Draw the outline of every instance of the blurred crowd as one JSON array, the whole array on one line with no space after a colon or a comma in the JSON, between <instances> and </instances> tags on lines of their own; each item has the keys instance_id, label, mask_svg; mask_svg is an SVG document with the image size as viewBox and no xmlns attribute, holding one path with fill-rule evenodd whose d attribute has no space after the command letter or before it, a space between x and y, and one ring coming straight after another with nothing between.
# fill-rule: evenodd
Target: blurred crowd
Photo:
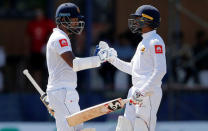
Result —
<instances>
[{"instance_id":1,"label":"blurred crowd","mask_svg":"<svg viewBox=\"0 0 208 131\"><path fill-rule=\"evenodd\" d=\"M183 31L173 32L172 37L172 43L168 43L167 50L170 54L166 54L169 56L169 74L170 82L175 83L179 83L191 86L204 86L204 87L208 86L208 80L207 82L208 74L208 63L206 59L207 59L208 55L208 39L207 35L204 30L198 30L195 34L195 41L192 42L194 43L187 43L184 39L184 35Z\"/></svg>"}]
</instances>

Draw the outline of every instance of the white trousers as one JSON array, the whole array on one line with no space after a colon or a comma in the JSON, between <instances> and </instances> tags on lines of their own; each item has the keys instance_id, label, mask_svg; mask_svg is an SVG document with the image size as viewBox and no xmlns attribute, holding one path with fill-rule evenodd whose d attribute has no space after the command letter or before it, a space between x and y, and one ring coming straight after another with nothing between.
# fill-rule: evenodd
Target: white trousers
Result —
<instances>
[{"instance_id":1,"label":"white trousers","mask_svg":"<svg viewBox=\"0 0 208 131\"><path fill-rule=\"evenodd\" d=\"M82 125L81 125L74 127L70 127L67 122L66 117L76 112L80 111L80 107L78 103L79 101L79 96L76 90L67 90L64 88L60 89L51 91L47 91L48 96L50 105L53 110L54 108L55 113L55 117L56 123L57 131L79 131L82 127Z\"/></svg>"},{"instance_id":2,"label":"white trousers","mask_svg":"<svg viewBox=\"0 0 208 131\"><path fill-rule=\"evenodd\" d=\"M153 95L145 97L143 100L143 103L141 107L137 105L130 104L126 104L125 112L124 115L127 119L131 121L131 123L133 126L133 128L136 123L135 122L135 118L138 117L145 121L146 125L147 125L148 131L155 131L156 122L157 118L157 113L161 100L162 96L162 92L161 87L155 87ZM131 87L128 93L128 98L130 98L133 94L136 89L137 88ZM135 128L134 131L137 131Z\"/></svg>"}]
</instances>

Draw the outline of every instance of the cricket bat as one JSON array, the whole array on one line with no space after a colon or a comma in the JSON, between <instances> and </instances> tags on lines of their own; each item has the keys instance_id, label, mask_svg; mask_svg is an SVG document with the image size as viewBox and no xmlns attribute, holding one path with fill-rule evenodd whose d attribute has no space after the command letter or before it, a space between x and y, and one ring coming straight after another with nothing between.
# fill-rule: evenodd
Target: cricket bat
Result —
<instances>
[{"instance_id":1,"label":"cricket bat","mask_svg":"<svg viewBox=\"0 0 208 131\"><path fill-rule=\"evenodd\" d=\"M129 102L130 100L131 99L126 99L119 98L103 103L100 104L92 107L90 107L79 112L73 114L67 117L68 124L71 126L75 126L84 122L100 116L116 111L123 108L125 104Z\"/></svg>"},{"instance_id":2,"label":"cricket bat","mask_svg":"<svg viewBox=\"0 0 208 131\"><path fill-rule=\"evenodd\" d=\"M26 68L23 72L23 73L30 81L39 93L41 97L40 98L43 103L47 108L50 113L54 116L54 110L49 107L49 103L46 101L46 97L47 95L39 86L30 74L28 70Z\"/></svg>"},{"instance_id":3,"label":"cricket bat","mask_svg":"<svg viewBox=\"0 0 208 131\"><path fill-rule=\"evenodd\" d=\"M129 102L130 102L131 99L130 98L126 99L118 98L104 103L102 103L98 105L87 108L71 115L66 118L69 125L70 126L75 126L82 123L97 117L113 112L118 110L124 108L125 104ZM148 92L144 95L146 96L150 96L154 93L152 92Z\"/></svg>"}]
</instances>

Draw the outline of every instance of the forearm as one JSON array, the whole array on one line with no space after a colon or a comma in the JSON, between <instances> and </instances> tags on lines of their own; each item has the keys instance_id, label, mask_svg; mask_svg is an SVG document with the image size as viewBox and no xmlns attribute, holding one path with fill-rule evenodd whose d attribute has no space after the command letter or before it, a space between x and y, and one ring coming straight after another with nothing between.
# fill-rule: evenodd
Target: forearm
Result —
<instances>
[{"instance_id":1,"label":"forearm","mask_svg":"<svg viewBox=\"0 0 208 131\"><path fill-rule=\"evenodd\" d=\"M112 62L109 62L118 69L124 72L130 74L128 75L132 75L132 64L130 62L126 62L119 59L120 58L114 58L116 59Z\"/></svg>"},{"instance_id":2,"label":"forearm","mask_svg":"<svg viewBox=\"0 0 208 131\"><path fill-rule=\"evenodd\" d=\"M76 72L82 70L93 68L99 67L101 65L101 61L99 57L100 56L93 56L91 57L81 58L77 58L77 56L74 60L73 58L73 70Z\"/></svg>"},{"instance_id":3,"label":"forearm","mask_svg":"<svg viewBox=\"0 0 208 131\"><path fill-rule=\"evenodd\" d=\"M141 88L140 91L143 92L149 92L153 91L154 86L161 82L162 80L162 79L166 73L166 68L158 70L157 69L155 70L154 71L150 78L149 78Z\"/></svg>"},{"instance_id":4,"label":"forearm","mask_svg":"<svg viewBox=\"0 0 208 131\"><path fill-rule=\"evenodd\" d=\"M61 56L64 60L73 70L74 71L76 72L82 70L93 68L99 67L101 65L101 61L99 56L95 56L82 58L75 57L71 51L67 51L69 52L66 52L62 54L61 55Z\"/></svg>"}]
</instances>

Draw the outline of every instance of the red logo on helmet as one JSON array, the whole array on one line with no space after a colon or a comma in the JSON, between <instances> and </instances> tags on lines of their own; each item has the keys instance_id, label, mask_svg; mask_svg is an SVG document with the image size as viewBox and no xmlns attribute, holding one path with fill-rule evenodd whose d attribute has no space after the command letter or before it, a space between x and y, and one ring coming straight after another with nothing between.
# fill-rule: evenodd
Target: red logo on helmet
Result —
<instances>
[{"instance_id":1,"label":"red logo on helmet","mask_svg":"<svg viewBox=\"0 0 208 131\"><path fill-rule=\"evenodd\" d=\"M158 54L163 53L162 45L155 45L155 53Z\"/></svg>"},{"instance_id":2,"label":"red logo on helmet","mask_svg":"<svg viewBox=\"0 0 208 131\"><path fill-rule=\"evenodd\" d=\"M68 46L68 43L66 39L60 39L59 42L62 48L63 47Z\"/></svg>"}]
</instances>

